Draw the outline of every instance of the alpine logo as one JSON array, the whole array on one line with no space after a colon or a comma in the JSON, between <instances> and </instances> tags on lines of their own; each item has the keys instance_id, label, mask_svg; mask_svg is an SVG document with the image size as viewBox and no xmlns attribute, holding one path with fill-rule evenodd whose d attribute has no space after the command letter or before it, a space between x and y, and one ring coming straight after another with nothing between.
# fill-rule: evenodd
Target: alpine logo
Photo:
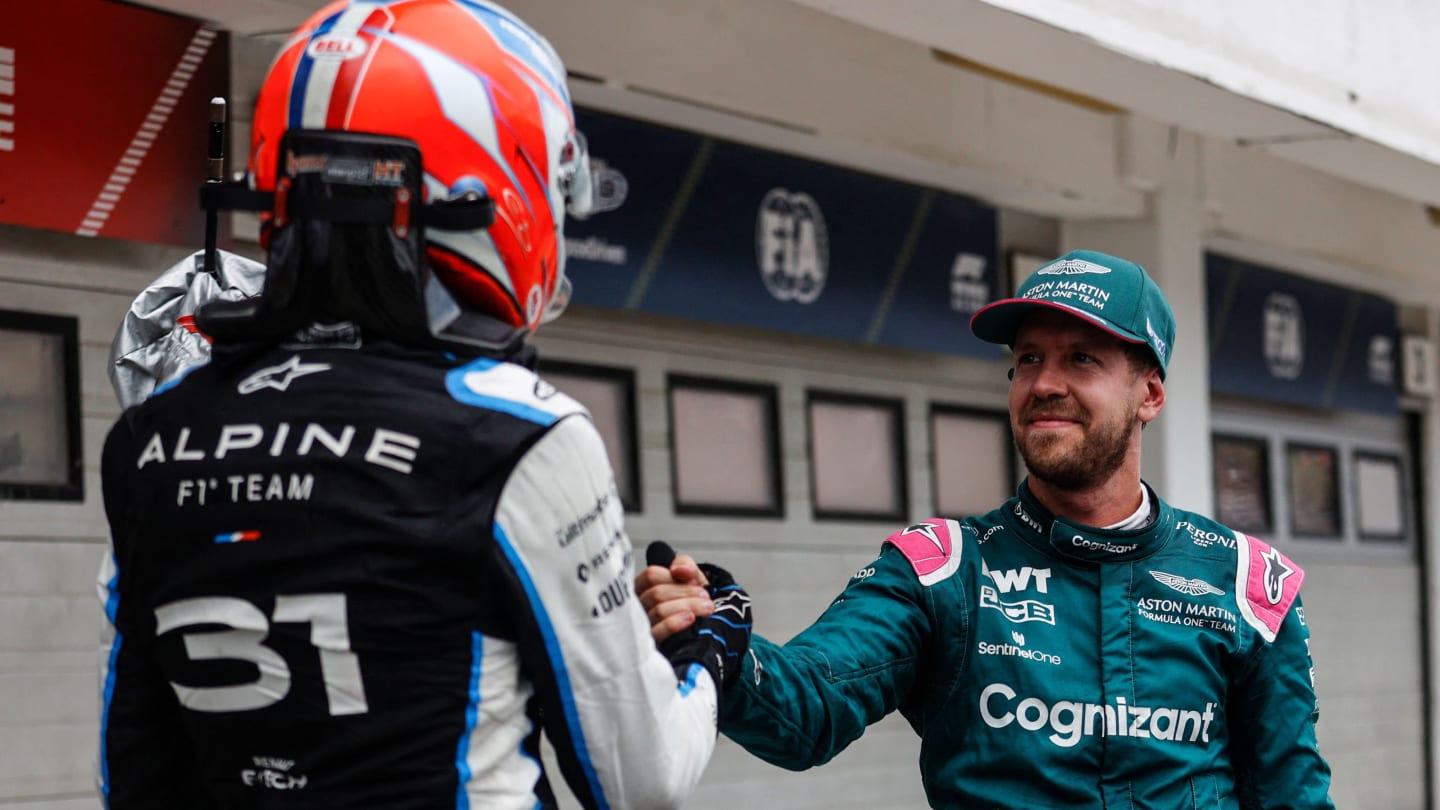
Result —
<instances>
[{"instance_id":1,"label":"alpine logo","mask_svg":"<svg viewBox=\"0 0 1440 810\"><path fill-rule=\"evenodd\" d=\"M1185 594L1194 596L1207 595L1223 595L1224 591L1215 587L1200 579L1192 579L1177 575L1159 571L1151 570L1151 574L1154 579L1176 591Z\"/></svg>"},{"instance_id":2,"label":"alpine logo","mask_svg":"<svg viewBox=\"0 0 1440 810\"><path fill-rule=\"evenodd\" d=\"M247 395L268 388L280 391L287 390L292 381L300 377L329 370L332 366L322 363L302 363L298 355L294 355L289 360L282 364L261 369L242 380L237 387L238 394Z\"/></svg>"},{"instance_id":3,"label":"alpine logo","mask_svg":"<svg viewBox=\"0 0 1440 810\"><path fill-rule=\"evenodd\" d=\"M1037 273L1043 275L1109 274L1112 270L1101 265L1079 259L1067 259L1054 262L1038 270Z\"/></svg>"}]
</instances>

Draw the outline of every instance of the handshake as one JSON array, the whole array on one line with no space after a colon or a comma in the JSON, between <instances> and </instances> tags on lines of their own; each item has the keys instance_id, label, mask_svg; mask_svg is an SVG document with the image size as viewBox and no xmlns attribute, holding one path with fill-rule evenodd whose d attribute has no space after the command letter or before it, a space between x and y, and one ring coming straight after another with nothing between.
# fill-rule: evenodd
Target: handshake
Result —
<instances>
[{"instance_id":1,"label":"handshake","mask_svg":"<svg viewBox=\"0 0 1440 810\"><path fill-rule=\"evenodd\" d=\"M697 564L688 556L677 557L673 549L661 540L647 546L646 557L647 567L636 576L635 589L651 623L652 634L661 652L670 661L679 679L687 681L692 666L698 664L710 673L718 690L728 687L739 677L741 660L748 649L753 622L749 597L726 570L708 563Z\"/></svg>"}]
</instances>

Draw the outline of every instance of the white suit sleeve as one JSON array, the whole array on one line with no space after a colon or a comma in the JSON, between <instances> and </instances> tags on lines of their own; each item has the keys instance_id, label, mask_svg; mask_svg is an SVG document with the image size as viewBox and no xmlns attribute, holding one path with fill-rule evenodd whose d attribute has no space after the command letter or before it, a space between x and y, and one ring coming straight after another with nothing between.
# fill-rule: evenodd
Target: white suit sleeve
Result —
<instances>
[{"instance_id":1,"label":"white suit sleeve","mask_svg":"<svg viewBox=\"0 0 1440 810\"><path fill-rule=\"evenodd\" d=\"M495 514L496 535L529 596L555 682L559 706L546 706L548 728L561 721L567 734L550 735L576 793L590 796L597 807L632 808L678 806L698 781L715 745L717 692L710 676L697 666L686 681L678 683L673 668L654 646L645 612L633 593L632 546L623 526L623 513L602 441L588 418L578 414L561 419L522 457L503 490Z\"/></svg>"}]
</instances>

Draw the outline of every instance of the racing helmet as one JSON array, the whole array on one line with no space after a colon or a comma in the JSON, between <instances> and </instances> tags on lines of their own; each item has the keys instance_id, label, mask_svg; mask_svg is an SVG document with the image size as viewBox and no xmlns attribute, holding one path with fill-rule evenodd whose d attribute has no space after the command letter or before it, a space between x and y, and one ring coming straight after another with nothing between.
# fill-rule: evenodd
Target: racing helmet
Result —
<instances>
[{"instance_id":1,"label":"racing helmet","mask_svg":"<svg viewBox=\"0 0 1440 810\"><path fill-rule=\"evenodd\" d=\"M563 227L566 210L582 215L590 207L590 173L584 140L576 130L564 65L548 42L511 12L483 0L341 0L325 7L300 26L281 47L258 93L249 156L249 182L257 191L275 191L283 136L290 130L337 130L407 138L419 147L426 201L486 198L493 202L494 222L487 229L432 230L425 233L424 256L434 275L459 304L528 331L558 315L568 301ZM262 241L268 233L267 217L262 214Z\"/></svg>"}]
</instances>

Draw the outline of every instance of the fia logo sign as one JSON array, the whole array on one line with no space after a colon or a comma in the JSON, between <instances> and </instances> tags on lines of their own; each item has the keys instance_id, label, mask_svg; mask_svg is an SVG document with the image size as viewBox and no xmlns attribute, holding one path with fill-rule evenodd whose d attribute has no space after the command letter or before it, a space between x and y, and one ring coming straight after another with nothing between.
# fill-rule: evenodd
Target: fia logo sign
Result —
<instances>
[{"instance_id":1,"label":"fia logo sign","mask_svg":"<svg viewBox=\"0 0 1440 810\"><path fill-rule=\"evenodd\" d=\"M1272 292L1265 298L1263 314L1263 353L1267 368L1274 377L1292 381L1300 376L1304 362L1304 324L1303 313L1298 301L1292 294Z\"/></svg>"},{"instance_id":2,"label":"fia logo sign","mask_svg":"<svg viewBox=\"0 0 1440 810\"><path fill-rule=\"evenodd\" d=\"M761 278L770 294L778 300L808 304L814 302L822 292L828 271L828 238L823 215L814 199L804 192L794 192L778 187L769 191L761 201L756 224L756 249Z\"/></svg>"}]
</instances>

